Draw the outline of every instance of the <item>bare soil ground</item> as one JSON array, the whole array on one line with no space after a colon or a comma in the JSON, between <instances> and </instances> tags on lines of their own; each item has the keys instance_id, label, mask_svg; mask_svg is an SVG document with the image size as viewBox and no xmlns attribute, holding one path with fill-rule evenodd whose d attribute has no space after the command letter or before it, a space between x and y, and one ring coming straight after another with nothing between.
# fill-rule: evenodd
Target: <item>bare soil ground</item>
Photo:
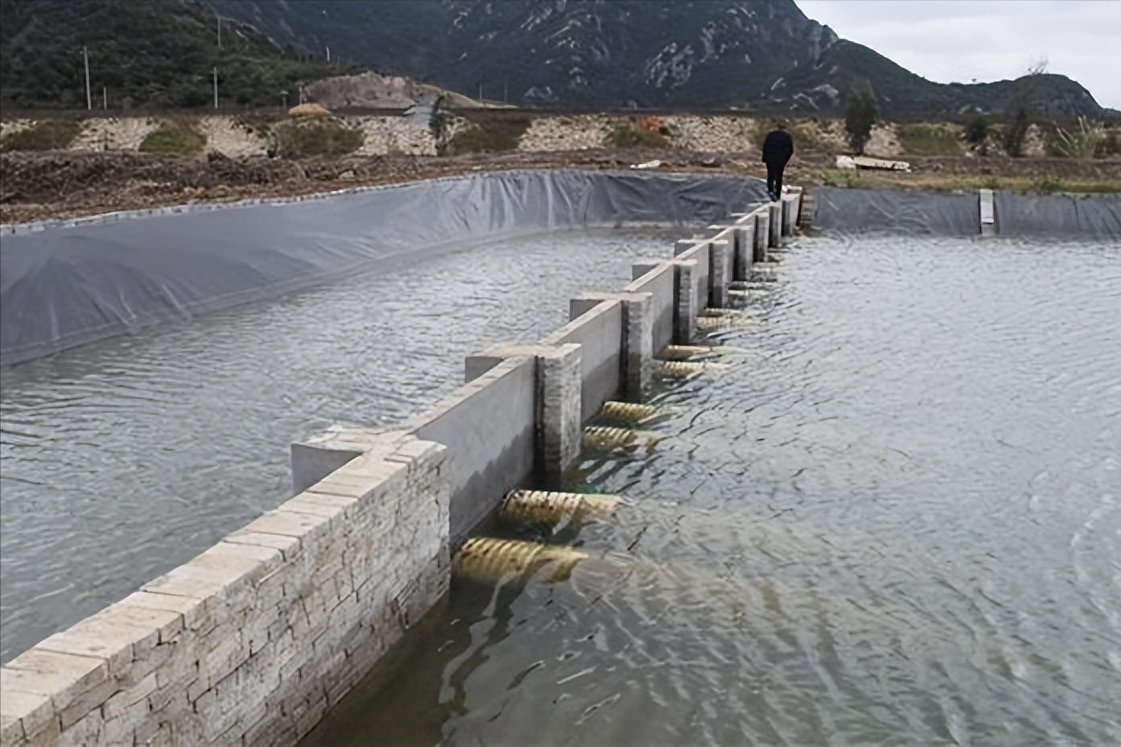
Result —
<instances>
[{"instance_id":1,"label":"bare soil ground","mask_svg":"<svg viewBox=\"0 0 1121 747\"><path fill-rule=\"evenodd\" d=\"M755 152L710 154L675 150L664 151L628 148L554 152L518 152L456 156L353 156L295 161L260 157L235 159L219 156L186 157L126 152L87 153L63 151L39 153L8 152L0 156L0 223L15 223L200 202L219 202L261 197L283 197L483 171L572 167L602 169L620 169L657 159L662 170L766 176ZM810 187L824 182L860 186L935 189L975 189L982 186L1019 190L1121 192L1121 160L1022 159L961 157L910 158L912 173L840 172L832 168L832 154L798 154L787 170L787 183Z\"/></svg>"}]
</instances>

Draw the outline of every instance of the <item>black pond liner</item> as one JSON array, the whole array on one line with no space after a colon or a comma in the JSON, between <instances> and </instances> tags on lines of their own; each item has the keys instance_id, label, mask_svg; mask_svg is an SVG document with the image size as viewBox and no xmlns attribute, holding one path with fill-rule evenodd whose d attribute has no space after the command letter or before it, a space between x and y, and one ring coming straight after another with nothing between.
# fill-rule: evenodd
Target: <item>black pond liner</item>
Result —
<instances>
[{"instance_id":1,"label":"black pond liner","mask_svg":"<svg viewBox=\"0 0 1121 747\"><path fill-rule=\"evenodd\" d=\"M10 365L160 321L270 298L434 248L468 245L485 240L564 227L659 223L685 224L718 221L766 197L761 180L705 175L563 170L486 173L357 190L294 200L263 200L224 206L204 205L109 215L90 220L5 226L0 252L0 365Z\"/></svg>"},{"instance_id":2,"label":"black pond liner","mask_svg":"<svg viewBox=\"0 0 1121 747\"><path fill-rule=\"evenodd\" d=\"M850 232L887 233L902 235L973 236L980 234L978 193L949 194L893 190L821 187L814 191L816 205L813 220L814 229Z\"/></svg>"},{"instance_id":3,"label":"black pond liner","mask_svg":"<svg viewBox=\"0 0 1121 747\"><path fill-rule=\"evenodd\" d=\"M1033 195L1023 195L997 192L994 200L995 218L999 235L1062 238L1066 237L1121 242L1121 197L1115 196Z\"/></svg>"},{"instance_id":4,"label":"black pond liner","mask_svg":"<svg viewBox=\"0 0 1121 747\"><path fill-rule=\"evenodd\" d=\"M903 235L980 236L980 205L978 192L951 193L822 187L815 190L816 206L813 222L814 229L842 231L852 233L889 233ZM994 198L996 233L1001 236L1050 237L1059 239L1121 241L1121 198L1110 195L1043 195L1035 196L996 192Z\"/></svg>"}]
</instances>

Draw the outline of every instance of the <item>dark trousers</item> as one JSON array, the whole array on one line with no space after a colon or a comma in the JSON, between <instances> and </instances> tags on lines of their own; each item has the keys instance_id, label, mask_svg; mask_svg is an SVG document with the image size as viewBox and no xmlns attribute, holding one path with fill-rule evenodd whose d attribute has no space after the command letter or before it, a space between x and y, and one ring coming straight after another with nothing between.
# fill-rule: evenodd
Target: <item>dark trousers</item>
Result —
<instances>
[{"instance_id":1,"label":"dark trousers","mask_svg":"<svg viewBox=\"0 0 1121 747\"><path fill-rule=\"evenodd\" d=\"M779 164L767 163L767 187L769 195L774 199L778 199L781 195L784 168L786 164Z\"/></svg>"}]
</instances>

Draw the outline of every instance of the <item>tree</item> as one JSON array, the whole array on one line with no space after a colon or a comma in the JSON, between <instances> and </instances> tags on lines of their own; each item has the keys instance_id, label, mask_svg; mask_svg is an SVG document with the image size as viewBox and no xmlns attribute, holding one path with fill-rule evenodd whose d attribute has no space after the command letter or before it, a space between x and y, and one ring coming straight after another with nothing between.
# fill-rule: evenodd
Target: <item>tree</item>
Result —
<instances>
[{"instance_id":1,"label":"tree","mask_svg":"<svg viewBox=\"0 0 1121 747\"><path fill-rule=\"evenodd\" d=\"M965 141L971 145L978 146L983 146L988 137L989 131L989 124L987 118L982 114L978 114L971 119L967 124L965 130Z\"/></svg>"},{"instance_id":2,"label":"tree","mask_svg":"<svg viewBox=\"0 0 1121 747\"><path fill-rule=\"evenodd\" d=\"M1037 79L1046 71L1046 61L1040 61L1032 66L1026 75L1017 80L1013 92L1005 109L1006 123L1003 138L1004 149L1008 156L1017 157L1023 156L1023 144L1030 126L1034 110Z\"/></svg>"},{"instance_id":3,"label":"tree","mask_svg":"<svg viewBox=\"0 0 1121 747\"><path fill-rule=\"evenodd\" d=\"M850 145L856 154L863 154L865 147L871 136L871 130L876 121L877 113L872 94L866 90L854 91L850 98L846 109L845 120L845 129L848 136Z\"/></svg>"}]
</instances>

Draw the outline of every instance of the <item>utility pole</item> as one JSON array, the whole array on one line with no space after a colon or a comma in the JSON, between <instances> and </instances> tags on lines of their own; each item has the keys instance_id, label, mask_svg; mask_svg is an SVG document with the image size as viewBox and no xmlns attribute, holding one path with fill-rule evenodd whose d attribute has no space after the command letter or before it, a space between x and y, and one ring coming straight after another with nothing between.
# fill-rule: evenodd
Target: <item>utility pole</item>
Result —
<instances>
[{"instance_id":1,"label":"utility pole","mask_svg":"<svg viewBox=\"0 0 1121 747\"><path fill-rule=\"evenodd\" d=\"M218 109L218 72L216 66L213 69L213 103L214 109Z\"/></svg>"},{"instance_id":2,"label":"utility pole","mask_svg":"<svg viewBox=\"0 0 1121 747\"><path fill-rule=\"evenodd\" d=\"M87 110L92 110L92 100L90 84L90 79L88 55L88 48L83 45L83 53L85 73L85 82L87 101Z\"/></svg>"},{"instance_id":3,"label":"utility pole","mask_svg":"<svg viewBox=\"0 0 1121 747\"><path fill-rule=\"evenodd\" d=\"M326 45L326 60L329 64L331 60L331 57L329 45Z\"/></svg>"},{"instance_id":4,"label":"utility pole","mask_svg":"<svg viewBox=\"0 0 1121 747\"><path fill-rule=\"evenodd\" d=\"M107 87L103 87L103 110L107 110Z\"/></svg>"}]
</instances>

